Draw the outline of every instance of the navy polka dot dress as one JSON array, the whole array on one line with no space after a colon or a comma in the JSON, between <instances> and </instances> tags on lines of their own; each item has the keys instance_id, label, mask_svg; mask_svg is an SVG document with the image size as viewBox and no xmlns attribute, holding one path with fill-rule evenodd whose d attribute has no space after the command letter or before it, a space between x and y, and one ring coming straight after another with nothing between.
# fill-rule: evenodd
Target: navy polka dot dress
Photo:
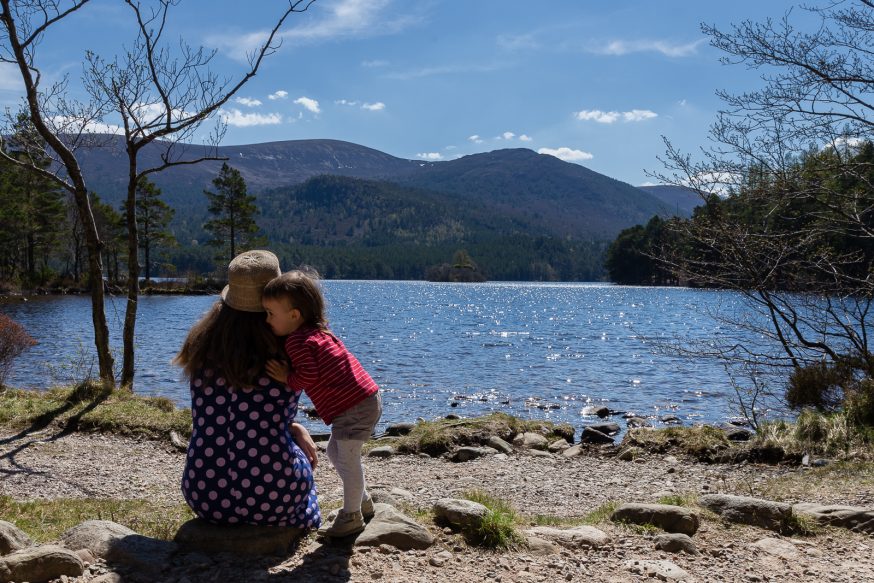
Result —
<instances>
[{"instance_id":1,"label":"navy polka dot dress","mask_svg":"<svg viewBox=\"0 0 874 583\"><path fill-rule=\"evenodd\" d=\"M193 426L182 482L182 490L185 500L198 516L217 524L250 524L313 528L320 527L321 519L311 465L305 454L292 438L290 425L295 416L300 393L265 376L257 380L257 388L230 389L219 369L198 370L191 380L191 391Z\"/></svg>"}]
</instances>

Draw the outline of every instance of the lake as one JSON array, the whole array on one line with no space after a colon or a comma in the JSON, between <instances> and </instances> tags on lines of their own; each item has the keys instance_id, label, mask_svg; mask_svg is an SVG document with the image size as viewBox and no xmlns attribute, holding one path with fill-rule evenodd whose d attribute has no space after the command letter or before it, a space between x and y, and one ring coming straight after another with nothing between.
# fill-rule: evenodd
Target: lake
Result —
<instances>
[{"instance_id":1,"label":"lake","mask_svg":"<svg viewBox=\"0 0 874 583\"><path fill-rule=\"evenodd\" d=\"M569 422L576 427L597 420L591 411L602 404L617 411L632 411L657 421L665 414L677 415L687 425L698 421L720 423L735 414L729 400L735 395L723 366L713 358L679 356L657 348L664 341L688 347L750 335L715 319L711 313L717 310L737 316L742 307L739 297L727 291L634 287L581 283L514 283L448 284L406 281L324 281L331 326L384 390L385 411L382 424L455 414L473 416L499 410L520 417ZM12 386L41 388L98 374L90 322L90 297L53 296L0 305L0 310L25 326L39 344L17 359L7 383ZM188 406L188 385L171 362L189 328L218 296L145 296L140 299L136 349L137 361L136 392L169 397L180 405ZM108 297L107 310L118 368L125 299ZM307 421L311 430L324 431L320 421Z\"/></svg>"}]
</instances>

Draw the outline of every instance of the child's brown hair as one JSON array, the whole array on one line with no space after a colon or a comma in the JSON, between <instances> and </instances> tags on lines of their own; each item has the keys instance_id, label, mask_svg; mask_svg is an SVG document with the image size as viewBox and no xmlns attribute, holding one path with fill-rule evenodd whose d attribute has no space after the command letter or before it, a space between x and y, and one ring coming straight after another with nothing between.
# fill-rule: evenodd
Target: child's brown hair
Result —
<instances>
[{"instance_id":1,"label":"child's brown hair","mask_svg":"<svg viewBox=\"0 0 874 583\"><path fill-rule=\"evenodd\" d=\"M313 270L292 270L269 281L263 291L262 297L272 299L286 298L290 303L292 308L298 309L306 325L328 331L328 321L326 315L324 299L318 283L318 273Z\"/></svg>"}]
</instances>

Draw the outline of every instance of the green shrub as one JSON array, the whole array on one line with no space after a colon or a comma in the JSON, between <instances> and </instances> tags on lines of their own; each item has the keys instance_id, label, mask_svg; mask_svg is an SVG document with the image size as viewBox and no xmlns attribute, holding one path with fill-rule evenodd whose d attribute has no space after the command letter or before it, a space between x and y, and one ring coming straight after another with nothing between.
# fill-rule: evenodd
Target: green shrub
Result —
<instances>
[{"instance_id":1,"label":"green shrub","mask_svg":"<svg viewBox=\"0 0 874 583\"><path fill-rule=\"evenodd\" d=\"M820 411L836 411L841 408L844 398L844 389L852 380L852 371L849 367L823 362L820 362L794 369L789 377L786 392L786 400L790 407L797 409L812 407Z\"/></svg>"}]
</instances>

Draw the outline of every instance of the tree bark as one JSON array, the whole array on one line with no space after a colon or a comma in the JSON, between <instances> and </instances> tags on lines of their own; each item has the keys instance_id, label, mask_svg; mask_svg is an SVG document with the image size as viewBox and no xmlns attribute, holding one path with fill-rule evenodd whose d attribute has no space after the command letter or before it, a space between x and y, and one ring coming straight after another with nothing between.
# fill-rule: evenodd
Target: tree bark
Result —
<instances>
[{"instance_id":1,"label":"tree bark","mask_svg":"<svg viewBox=\"0 0 874 583\"><path fill-rule=\"evenodd\" d=\"M132 391L135 371L134 352L134 343L139 291L139 275L140 269L138 247L138 230L136 212L137 162L137 150L128 144L129 166L129 176L127 196L125 204L128 250L128 291L123 334L123 361L120 385Z\"/></svg>"}]
</instances>

